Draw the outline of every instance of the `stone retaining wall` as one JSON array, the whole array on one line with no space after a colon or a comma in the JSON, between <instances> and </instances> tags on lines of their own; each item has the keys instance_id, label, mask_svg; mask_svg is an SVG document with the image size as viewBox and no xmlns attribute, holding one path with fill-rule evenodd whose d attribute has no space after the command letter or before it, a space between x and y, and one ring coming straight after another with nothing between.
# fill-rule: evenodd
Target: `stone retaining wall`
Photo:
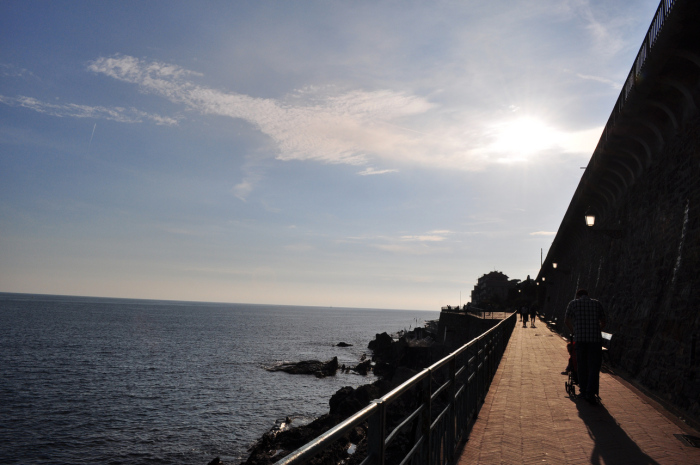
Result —
<instances>
[{"instance_id":1,"label":"stone retaining wall","mask_svg":"<svg viewBox=\"0 0 700 465\"><path fill-rule=\"evenodd\" d=\"M616 335L610 353L611 361L638 379L642 384L696 418L700 418L700 351L698 347L700 335L700 118L696 117L668 144L663 154L648 171L619 201L619 206L614 212L625 235L617 239L592 230L579 241L578 246L559 256L558 271L548 273L543 305L548 316L555 316L562 321L566 305L573 297L577 288L585 288L605 305L610 320L605 330Z\"/></svg>"},{"instance_id":2,"label":"stone retaining wall","mask_svg":"<svg viewBox=\"0 0 700 465\"><path fill-rule=\"evenodd\" d=\"M454 350L458 348L492 328L502 320L498 319L487 319L481 318L465 313L461 313L441 312L438 327L438 341L450 350Z\"/></svg>"},{"instance_id":3,"label":"stone retaining wall","mask_svg":"<svg viewBox=\"0 0 700 465\"><path fill-rule=\"evenodd\" d=\"M540 304L547 318L563 319L566 306L579 287L588 289L592 297L602 301L608 312L608 325L605 330L614 334L609 353L612 366L621 368L660 398L679 408L695 421L700 421L700 216L700 1L678 0L625 98L614 110L578 187L538 276ZM583 216L589 210L597 216L595 227L586 227Z\"/></svg>"}]
</instances>

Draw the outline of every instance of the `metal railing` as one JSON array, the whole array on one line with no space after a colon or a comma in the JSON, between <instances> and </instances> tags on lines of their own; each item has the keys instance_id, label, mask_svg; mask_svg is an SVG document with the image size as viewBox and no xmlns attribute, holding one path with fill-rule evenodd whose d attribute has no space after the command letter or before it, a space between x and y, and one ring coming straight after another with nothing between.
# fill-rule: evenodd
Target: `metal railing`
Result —
<instances>
[{"instance_id":1,"label":"metal railing","mask_svg":"<svg viewBox=\"0 0 700 465\"><path fill-rule=\"evenodd\" d=\"M444 465L453 463L459 447L465 442L492 381L516 323L516 314L512 314L491 329L411 378L396 388L309 443L280 460L275 465L302 465L344 438L352 431L368 422L366 456L360 465L385 465L390 462L399 464ZM391 459L387 459L388 450L392 449Z\"/></svg>"},{"instance_id":2,"label":"metal railing","mask_svg":"<svg viewBox=\"0 0 700 465\"><path fill-rule=\"evenodd\" d=\"M485 319L504 319L512 313L512 311L496 311L478 308L472 305L470 306L458 307L446 306L441 308L441 312L466 315L467 314L479 317Z\"/></svg>"},{"instance_id":3,"label":"metal railing","mask_svg":"<svg viewBox=\"0 0 700 465\"><path fill-rule=\"evenodd\" d=\"M640 76L644 65L651 49L654 45L665 23L675 4L679 0L661 0L647 33L633 64L614 107L614 109L604 129L603 135L603 139L607 141L608 133L614 125L618 114L621 113L630 93L636 84L637 80Z\"/></svg>"}]
</instances>

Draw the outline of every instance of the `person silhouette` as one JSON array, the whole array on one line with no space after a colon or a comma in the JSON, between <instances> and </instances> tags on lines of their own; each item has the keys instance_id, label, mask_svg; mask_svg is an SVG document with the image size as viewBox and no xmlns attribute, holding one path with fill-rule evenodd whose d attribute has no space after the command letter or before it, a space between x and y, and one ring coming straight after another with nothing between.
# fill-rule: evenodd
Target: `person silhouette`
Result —
<instances>
[{"instance_id":1,"label":"person silhouette","mask_svg":"<svg viewBox=\"0 0 700 465\"><path fill-rule=\"evenodd\" d=\"M602 361L602 340L601 331L606 323L606 315L602 304L597 300L591 299L586 289L579 289L576 294L576 298L568 304L565 315L565 324L572 332L574 336L577 363L578 379L581 397L590 403L597 404L599 392L599 378Z\"/></svg>"}]
</instances>

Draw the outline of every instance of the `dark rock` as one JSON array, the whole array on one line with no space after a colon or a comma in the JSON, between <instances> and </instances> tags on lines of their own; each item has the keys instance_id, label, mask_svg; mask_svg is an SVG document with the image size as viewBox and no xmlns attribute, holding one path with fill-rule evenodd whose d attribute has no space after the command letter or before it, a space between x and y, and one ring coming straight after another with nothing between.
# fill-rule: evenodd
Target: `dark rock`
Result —
<instances>
[{"instance_id":1,"label":"dark rock","mask_svg":"<svg viewBox=\"0 0 700 465\"><path fill-rule=\"evenodd\" d=\"M340 347L351 347L354 345L344 342L340 342L335 346Z\"/></svg>"},{"instance_id":2,"label":"dark rock","mask_svg":"<svg viewBox=\"0 0 700 465\"><path fill-rule=\"evenodd\" d=\"M343 417L329 415L325 415L315 420L311 423L287 430L283 431L278 430L277 425L262 436L250 450L250 455L243 465L271 465L295 450L311 441L343 420Z\"/></svg>"},{"instance_id":3,"label":"dark rock","mask_svg":"<svg viewBox=\"0 0 700 465\"><path fill-rule=\"evenodd\" d=\"M216 457L207 464L210 465L225 465L223 461L221 461L220 457Z\"/></svg>"},{"instance_id":4,"label":"dark rock","mask_svg":"<svg viewBox=\"0 0 700 465\"><path fill-rule=\"evenodd\" d=\"M366 431L362 428L358 426L353 429L349 434L349 439L352 443L357 444L359 444L362 440L366 438Z\"/></svg>"},{"instance_id":5,"label":"dark rock","mask_svg":"<svg viewBox=\"0 0 700 465\"><path fill-rule=\"evenodd\" d=\"M341 388L329 399L330 415L350 416L368 405L370 401L383 395L391 389L390 383L380 380L372 384L363 385L355 389L349 386Z\"/></svg>"},{"instance_id":6,"label":"dark rock","mask_svg":"<svg viewBox=\"0 0 700 465\"><path fill-rule=\"evenodd\" d=\"M392 346L393 340L390 335L385 332L380 334L376 334L375 339L368 344L368 349L372 350L375 354L383 352L387 350Z\"/></svg>"},{"instance_id":7,"label":"dark rock","mask_svg":"<svg viewBox=\"0 0 700 465\"><path fill-rule=\"evenodd\" d=\"M371 369L371 361L369 360L365 360L354 367L352 370L362 375L366 375Z\"/></svg>"},{"instance_id":8,"label":"dark rock","mask_svg":"<svg viewBox=\"0 0 700 465\"><path fill-rule=\"evenodd\" d=\"M419 361L410 360L409 347L406 340L395 342L387 333L378 334L368 347L373 351L374 365L364 354L358 366L345 368L363 374L371 368L380 379L371 384L364 385L357 388L345 387L338 390L329 400L329 413L306 425L281 429L278 424L265 434L250 450L250 456L243 465L272 465L295 450L313 440L351 415L368 406L371 401L384 395L392 389L417 373L412 365L431 360L431 357L418 357ZM367 453L367 423L356 427L321 455L311 460L310 465L332 463L358 464ZM393 403L391 410L387 412L387 424L395 425L397 421L415 408L420 399L418 391L412 390ZM286 371L292 373L309 373L323 376L324 371L320 366L330 366L334 374L338 367L337 358L329 362L308 361L274 367L273 371ZM393 460L394 455L398 458L405 445L405 435L415 436L415 430L400 434L387 451L387 456ZM354 444L357 448L354 454L348 455L349 444ZM429 352L438 347L420 347L420 349Z\"/></svg>"},{"instance_id":9,"label":"dark rock","mask_svg":"<svg viewBox=\"0 0 700 465\"><path fill-rule=\"evenodd\" d=\"M419 373L418 371L409 368L403 367L397 367L391 379L392 389L397 387L403 383Z\"/></svg>"},{"instance_id":10,"label":"dark rock","mask_svg":"<svg viewBox=\"0 0 700 465\"><path fill-rule=\"evenodd\" d=\"M395 366L386 362L376 362L373 370L375 375L379 377L384 378L390 379L393 375L394 369L395 371Z\"/></svg>"},{"instance_id":11,"label":"dark rock","mask_svg":"<svg viewBox=\"0 0 700 465\"><path fill-rule=\"evenodd\" d=\"M332 360L325 362L314 360L302 361L295 363L286 363L267 368L268 371L283 371L292 374L312 374L318 377L322 377L334 375L338 369L338 360L336 356Z\"/></svg>"},{"instance_id":12,"label":"dark rock","mask_svg":"<svg viewBox=\"0 0 700 465\"><path fill-rule=\"evenodd\" d=\"M347 386L339 389L329 400L330 412L332 414L338 413L340 404L342 404L345 400L351 396L354 391L354 388Z\"/></svg>"}]
</instances>

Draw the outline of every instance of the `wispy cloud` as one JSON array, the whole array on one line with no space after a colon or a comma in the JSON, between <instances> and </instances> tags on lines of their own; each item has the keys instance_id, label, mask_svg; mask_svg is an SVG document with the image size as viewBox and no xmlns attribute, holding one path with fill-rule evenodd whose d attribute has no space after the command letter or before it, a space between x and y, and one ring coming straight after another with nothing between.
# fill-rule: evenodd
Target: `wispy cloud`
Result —
<instances>
[{"instance_id":1,"label":"wispy cloud","mask_svg":"<svg viewBox=\"0 0 700 465\"><path fill-rule=\"evenodd\" d=\"M440 242L445 240L445 237L437 235L419 235L415 236L401 236L401 241L422 242Z\"/></svg>"},{"instance_id":2,"label":"wispy cloud","mask_svg":"<svg viewBox=\"0 0 700 465\"><path fill-rule=\"evenodd\" d=\"M534 236L552 236L556 235L556 231L535 231L537 232L533 232L529 233L529 235Z\"/></svg>"},{"instance_id":3,"label":"wispy cloud","mask_svg":"<svg viewBox=\"0 0 700 465\"><path fill-rule=\"evenodd\" d=\"M234 195L241 200L245 201L247 197L253 189L254 185L254 181L248 177L233 187L233 191Z\"/></svg>"},{"instance_id":4,"label":"wispy cloud","mask_svg":"<svg viewBox=\"0 0 700 465\"><path fill-rule=\"evenodd\" d=\"M597 5L591 5L590 0L576 0L574 3L574 9L579 16L585 21L585 27L593 41L596 55L600 56L613 57L631 44L624 39L624 34L625 26L635 21L634 15L628 15L610 14L610 10L606 8L601 8ZM638 46L638 40L635 36L634 41L635 46Z\"/></svg>"},{"instance_id":5,"label":"wispy cloud","mask_svg":"<svg viewBox=\"0 0 700 465\"><path fill-rule=\"evenodd\" d=\"M93 118L111 120L124 123L136 123L148 120L160 125L174 125L178 123L177 119L149 113L132 108L95 106L72 104L54 104L40 101L34 98L24 96L10 97L0 95L0 103L12 106L16 106L25 108L49 115L59 117Z\"/></svg>"},{"instance_id":6,"label":"wispy cloud","mask_svg":"<svg viewBox=\"0 0 700 465\"><path fill-rule=\"evenodd\" d=\"M577 73L576 76L582 79L586 80L590 80L598 82L609 85L611 87L616 90L621 90L621 84L612 80L605 78L596 76L588 75L581 74Z\"/></svg>"},{"instance_id":7,"label":"wispy cloud","mask_svg":"<svg viewBox=\"0 0 700 465\"><path fill-rule=\"evenodd\" d=\"M590 154L600 134L600 128L576 132L564 131L535 118L524 110L475 114L476 110L448 108L431 101L426 97L404 91L382 90L341 89L333 86L301 88L279 99L254 97L201 85L203 74L171 64L121 55L99 58L88 64L89 71L138 86L140 91L156 95L194 112L245 120L269 137L276 148L275 157L280 160L297 160L357 166L360 176L387 175L408 166L467 171L480 170L493 163L522 163L540 155L567 152ZM151 113L130 107L48 103L28 96L10 97L0 95L0 103L29 109L56 117L96 118L128 123L148 121L161 125L176 125L179 118ZM263 177L263 173L249 173L231 189L234 196L245 201Z\"/></svg>"},{"instance_id":8,"label":"wispy cloud","mask_svg":"<svg viewBox=\"0 0 700 465\"><path fill-rule=\"evenodd\" d=\"M377 170L371 167L369 167L361 171L357 174L364 176L373 175L377 175L390 173L399 171L396 169L391 169Z\"/></svg>"},{"instance_id":9,"label":"wispy cloud","mask_svg":"<svg viewBox=\"0 0 700 465\"><path fill-rule=\"evenodd\" d=\"M327 89L307 88L299 91L282 100L257 98L235 93L222 91L196 84L187 79L197 74L165 63L155 62L146 62L130 56L117 56L109 58L99 58L90 64L89 69L116 79L138 85L142 90L162 96L175 103L183 104L190 109L206 114L212 114L247 120L275 140L279 148L278 158L284 160L316 160L331 163L362 165L367 163L369 153L381 154L396 148L396 137L388 134L389 130L375 127L374 120L389 120L423 113L431 108L431 104L422 98L392 91L354 91L331 94Z\"/></svg>"},{"instance_id":10,"label":"wispy cloud","mask_svg":"<svg viewBox=\"0 0 700 465\"><path fill-rule=\"evenodd\" d=\"M390 90L343 90L332 87L308 87L292 93L281 99L260 98L211 88L194 82L202 75L170 64L143 60L129 56L100 57L88 65L91 71L137 85L142 91L158 95L197 112L247 120L272 139L278 148L277 158L283 160L308 160L366 166L373 160L380 159L386 164L410 164L442 169L477 170L502 159L502 148L495 146L493 137L489 137L487 125L469 114L441 116L441 108L423 97ZM566 133L547 147L557 145L566 151L588 151L589 147L572 147ZM358 173L362 175L387 174L395 168L380 170L368 167ZM435 122L426 130L422 124L429 117Z\"/></svg>"},{"instance_id":11,"label":"wispy cloud","mask_svg":"<svg viewBox=\"0 0 700 465\"><path fill-rule=\"evenodd\" d=\"M433 230L424 234L406 235L381 235L375 236L371 235L351 237L338 241L340 243L353 243L361 246L401 255L423 255L435 253L442 251L449 251L451 246L448 236L454 233L448 230Z\"/></svg>"},{"instance_id":12,"label":"wispy cloud","mask_svg":"<svg viewBox=\"0 0 700 465\"><path fill-rule=\"evenodd\" d=\"M22 78L31 77L37 79L36 75L30 71L12 64L0 63L0 76L4 77L15 78Z\"/></svg>"}]
</instances>

